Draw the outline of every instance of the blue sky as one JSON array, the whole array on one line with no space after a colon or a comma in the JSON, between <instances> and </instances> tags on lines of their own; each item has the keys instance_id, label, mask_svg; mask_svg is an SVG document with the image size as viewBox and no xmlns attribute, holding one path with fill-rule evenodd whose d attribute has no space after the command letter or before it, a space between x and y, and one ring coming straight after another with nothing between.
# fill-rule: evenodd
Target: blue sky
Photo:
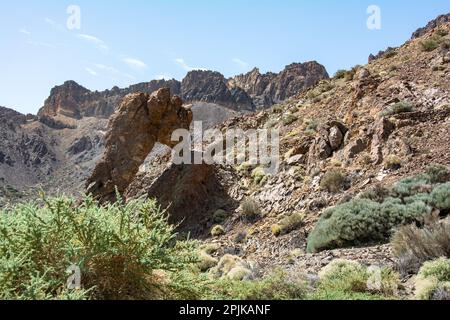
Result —
<instances>
[{"instance_id":1,"label":"blue sky","mask_svg":"<svg viewBox=\"0 0 450 320\"><path fill-rule=\"evenodd\" d=\"M263 71L281 71L286 64L315 60L325 65L330 74L340 69L366 63L369 54L389 46L397 46L408 40L412 32L440 14L450 12L450 0L409 1L403 0L314 0L277 0L129 0L125 1L95 0L33 0L2 1L0 12L0 71L0 104L23 112L37 113L52 87L68 80L74 80L92 90L103 90L117 85L121 87L162 77L182 79L190 69L200 68L217 70L228 77L258 67ZM369 16L366 11L371 4L381 8L381 30L369 30L365 24ZM81 29L70 30L66 27L69 16L66 9L71 5L77 5L81 10Z\"/></svg>"}]
</instances>

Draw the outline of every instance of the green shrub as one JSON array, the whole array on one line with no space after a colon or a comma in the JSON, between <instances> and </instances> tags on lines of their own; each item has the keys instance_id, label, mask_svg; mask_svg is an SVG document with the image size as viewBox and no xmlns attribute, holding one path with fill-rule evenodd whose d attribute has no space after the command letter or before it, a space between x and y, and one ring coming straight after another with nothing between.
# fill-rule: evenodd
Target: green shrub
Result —
<instances>
[{"instance_id":1,"label":"green shrub","mask_svg":"<svg viewBox=\"0 0 450 320\"><path fill-rule=\"evenodd\" d=\"M421 50L425 52L431 52L438 48L439 46L439 42L436 37L432 37L432 38L424 40L421 43L420 41Z\"/></svg>"},{"instance_id":2,"label":"green shrub","mask_svg":"<svg viewBox=\"0 0 450 320\"><path fill-rule=\"evenodd\" d=\"M443 29L439 29L435 31L436 35L440 37L444 37L448 35L449 34L447 30Z\"/></svg>"},{"instance_id":3,"label":"green shrub","mask_svg":"<svg viewBox=\"0 0 450 320\"><path fill-rule=\"evenodd\" d=\"M359 197L361 199L366 199L381 203L390 195L390 190L379 185L377 185L360 194Z\"/></svg>"},{"instance_id":4,"label":"green shrub","mask_svg":"<svg viewBox=\"0 0 450 320\"><path fill-rule=\"evenodd\" d=\"M182 269L196 261L196 256L191 253L193 244L186 242L176 242L174 231L154 201L133 200L126 204L120 202L106 206L100 206L88 196L79 204L68 198L61 197L44 200L44 205L30 203L7 208L0 212L0 299L144 299L159 298L162 293L160 279L154 274L157 270L169 272ZM67 276L66 271L71 266L80 267L82 290L70 292L66 287Z\"/></svg>"},{"instance_id":5,"label":"green shrub","mask_svg":"<svg viewBox=\"0 0 450 320\"><path fill-rule=\"evenodd\" d=\"M450 208L450 182L446 182L448 183L442 184L433 189L431 196L432 202L435 208L442 210L449 210Z\"/></svg>"},{"instance_id":6,"label":"green shrub","mask_svg":"<svg viewBox=\"0 0 450 320\"><path fill-rule=\"evenodd\" d=\"M430 184L430 178L426 175L419 175L412 177L406 178L402 180L395 185L392 190L395 196L400 197L408 197L413 196L421 192L422 187L426 186Z\"/></svg>"},{"instance_id":7,"label":"green shrub","mask_svg":"<svg viewBox=\"0 0 450 320\"><path fill-rule=\"evenodd\" d=\"M390 155L386 157L384 166L385 166L386 169L395 170L401 169L402 161L399 156L394 155Z\"/></svg>"},{"instance_id":8,"label":"green shrub","mask_svg":"<svg viewBox=\"0 0 450 320\"><path fill-rule=\"evenodd\" d=\"M265 171L263 167L257 167L252 171L251 176L253 180L253 183L257 185L262 186L268 181L268 176Z\"/></svg>"},{"instance_id":9,"label":"green shrub","mask_svg":"<svg viewBox=\"0 0 450 320\"><path fill-rule=\"evenodd\" d=\"M450 256L450 220L439 221L439 217L435 216L431 216L429 220L423 228L419 228L416 224L413 224L399 228L392 238L391 243L394 256L396 257L398 269L404 274L409 274L417 272L423 262L430 260L436 259L443 256Z\"/></svg>"},{"instance_id":10,"label":"green shrub","mask_svg":"<svg viewBox=\"0 0 450 320\"><path fill-rule=\"evenodd\" d=\"M292 114L287 114L282 117L282 119L283 125L287 126L292 124L293 123L298 120L298 117Z\"/></svg>"},{"instance_id":11,"label":"green shrub","mask_svg":"<svg viewBox=\"0 0 450 320\"><path fill-rule=\"evenodd\" d=\"M450 259L442 258L433 261L427 262L423 265L415 279L416 293L416 298L422 300L447 300L450 296Z\"/></svg>"},{"instance_id":12,"label":"green shrub","mask_svg":"<svg viewBox=\"0 0 450 320\"><path fill-rule=\"evenodd\" d=\"M432 277L437 279L439 281L446 281L444 282L450 281L450 259L443 258L439 258L439 259L432 261L424 263L418 274L420 276L424 278L428 278Z\"/></svg>"},{"instance_id":13,"label":"green shrub","mask_svg":"<svg viewBox=\"0 0 450 320\"><path fill-rule=\"evenodd\" d=\"M340 247L362 244L369 242L386 240L392 233L393 229L413 222L423 223L433 209L438 209L445 214L450 208L450 182L444 183L433 183L447 180L447 168L438 166L431 166L427 169L427 173L401 180L389 190L382 188L367 191L354 199L325 211L308 238L308 252L315 252L326 249L332 249Z\"/></svg>"},{"instance_id":14,"label":"green shrub","mask_svg":"<svg viewBox=\"0 0 450 320\"><path fill-rule=\"evenodd\" d=\"M201 272L205 272L209 270L217 265L219 261L215 258L214 258L205 252L201 251L199 255L199 257L198 268L199 268Z\"/></svg>"},{"instance_id":15,"label":"green shrub","mask_svg":"<svg viewBox=\"0 0 450 320\"><path fill-rule=\"evenodd\" d=\"M337 79L341 79L345 78L345 76L347 72L347 70L341 69L337 71L336 72L334 76Z\"/></svg>"},{"instance_id":16,"label":"green shrub","mask_svg":"<svg viewBox=\"0 0 450 320\"><path fill-rule=\"evenodd\" d=\"M386 59L387 59L397 56L398 53L397 52L394 48L391 48L389 49L384 53L383 58Z\"/></svg>"},{"instance_id":17,"label":"green shrub","mask_svg":"<svg viewBox=\"0 0 450 320\"><path fill-rule=\"evenodd\" d=\"M303 222L305 217L305 213L294 213L282 219L276 224L272 226L272 233L276 236L284 235L289 233L298 228Z\"/></svg>"},{"instance_id":18,"label":"green shrub","mask_svg":"<svg viewBox=\"0 0 450 320\"><path fill-rule=\"evenodd\" d=\"M306 281L302 277L287 276L283 271L276 271L257 281L237 281L226 278L212 280L205 275L198 275L188 272L173 274L172 282L177 286L171 291L175 293L171 298L177 300L246 300L254 301L257 300L298 300L307 298L308 289Z\"/></svg>"},{"instance_id":19,"label":"green shrub","mask_svg":"<svg viewBox=\"0 0 450 320\"><path fill-rule=\"evenodd\" d=\"M320 282L320 287L328 289L337 290L347 292L362 292L366 291L367 287L368 274L366 269L357 262L346 260L336 259L321 270L319 274Z\"/></svg>"},{"instance_id":20,"label":"green shrub","mask_svg":"<svg viewBox=\"0 0 450 320\"><path fill-rule=\"evenodd\" d=\"M384 111L381 114L381 116L385 117L403 113L413 112L413 104L410 102L406 101L402 101L402 102L395 103L394 105L390 106Z\"/></svg>"},{"instance_id":21,"label":"green shrub","mask_svg":"<svg viewBox=\"0 0 450 320\"><path fill-rule=\"evenodd\" d=\"M214 237L218 237L225 234L225 232L224 228L220 225L218 225L214 226L211 230L211 235Z\"/></svg>"},{"instance_id":22,"label":"green shrub","mask_svg":"<svg viewBox=\"0 0 450 320\"><path fill-rule=\"evenodd\" d=\"M428 175L430 182L430 183L434 184L439 183L444 183L450 181L450 169L445 166L441 165L434 164L429 166L426 170L426 174Z\"/></svg>"},{"instance_id":23,"label":"green shrub","mask_svg":"<svg viewBox=\"0 0 450 320\"><path fill-rule=\"evenodd\" d=\"M319 276L320 279L317 291L311 296L315 299L339 300L358 299L358 300L385 299L388 297L394 297L397 293L400 281L399 275L389 268L367 268L355 261L336 259L320 271Z\"/></svg>"},{"instance_id":24,"label":"green shrub","mask_svg":"<svg viewBox=\"0 0 450 320\"><path fill-rule=\"evenodd\" d=\"M423 202L416 202L405 205L400 199L388 198L382 204L366 199L354 199L347 203L342 204L328 210L322 215L315 228L308 238L308 252L316 252L327 249L331 249L365 243L375 241L383 241L387 239L394 227L420 219L432 209Z\"/></svg>"},{"instance_id":25,"label":"green shrub","mask_svg":"<svg viewBox=\"0 0 450 320\"><path fill-rule=\"evenodd\" d=\"M326 190L330 192L336 193L342 190L344 186L346 179L346 177L342 169L332 169L325 173L320 182L320 186L322 190Z\"/></svg>"},{"instance_id":26,"label":"green shrub","mask_svg":"<svg viewBox=\"0 0 450 320\"><path fill-rule=\"evenodd\" d=\"M314 119L308 119L303 122L306 124L306 130L305 128L306 133L310 133L313 134L316 132L317 132L319 125L320 124L318 120Z\"/></svg>"},{"instance_id":27,"label":"green shrub","mask_svg":"<svg viewBox=\"0 0 450 320\"><path fill-rule=\"evenodd\" d=\"M243 219L248 222L253 222L261 218L262 214L261 210L258 203L253 199L251 198L247 198L241 203L242 215Z\"/></svg>"}]
</instances>

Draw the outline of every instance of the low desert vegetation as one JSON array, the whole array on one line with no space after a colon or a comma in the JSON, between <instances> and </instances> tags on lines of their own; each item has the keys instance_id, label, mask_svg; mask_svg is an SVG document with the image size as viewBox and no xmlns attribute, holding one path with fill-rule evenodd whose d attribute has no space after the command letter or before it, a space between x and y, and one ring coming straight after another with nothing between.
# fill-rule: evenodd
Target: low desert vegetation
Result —
<instances>
[{"instance_id":1,"label":"low desert vegetation","mask_svg":"<svg viewBox=\"0 0 450 320\"><path fill-rule=\"evenodd\" d=\"M391 242L394 254L397 260L398 269L404 274L412 274L417 272L420 267L424 262L444 257L450 257L450 217L443 220L437 215L433 213L423 227L419 227L415 224L401 227L394 235Z\"/></svg>"},{"instance_id":2,"label":"low desert vegetation","mask_svg":"<svg viewBox=\"0 0 450 320\"><path fill-rule=\"evenodd\" d=\"M213 237L217 237L221 236L225 234L225 230L222 225L218 225L214 226L211 230L211 234Z\"/></svg>"},{"instance_id":3,"label":"low desert vegetation","mask_svg":"<svg viewBox=\"0 0 450 320\"><path fill-rule=\"evenodd\" d=\"M392 170L396 170L400 169L402 165L402 161L401 158L396 155L391 155L387 156L384 162L384 165L386 169Z\"/></svg>"},{"instance_id":4,"label":"low desert vegetation","mask_svg":"<svg viewBox=\"0 0 450 320\"><path fill-rule=\"evenodd\" d=\"M297 121L298 119L298 117L292 114L288 113L282 117L282 121L284 126L288 126Z\"/></svg>"},{"instance_id":5,"label":"low desert vegetation","mask_svg":"<svg viewBox=\"0 0 450 320\"><path fill-rule=\"evenodd\" d=\"M334 168L326 172L322 178L320 182L320 186L322 190L326 190L329 192L333 193L337 193L341 191L345 187L346 179L346 175L344 170L338 168Z\"/></svg>"},{"instance_id":6,"label":"low desert vegetation","mask_svg":"<svg viewBox=\"0 0 450 320\"><path fill-rule=\"evenodd\" d=\"M281 219L278 223L273 225L272 227L272 231L273 235L278 236L284 235L289 233L297 229L303 222L305 218L305 215L302 211L301 213L297 212Z\"/></svg>"},{"instance_id":7,"label":"low desert vegetation","mask_svg":"<svg viewBox=\"0 0 450 320\"><path fill-rule=\"evenodd\" d=\"M412 103L408 101L401 101L390 106L384 111L381 114L382 117L386 117L398 114L412 112L414 107Z\"/></svg>"},{"instance_id":8,"label":"low desert vegetation","mask_svg":"<svg viewBox=\"0 0 450 320\"><path fill-rule=\"evenodd\" d=\"M380 268L368 268L355 261L336 259L322 269L319 275L319 283L316 291L312 294L312 298L316 300L372 300L395 299L398 293L398 289L400 284L400 278L398 274L391 269L386 267Z\"/></svg>"},{"instance_id":9,"label":"low desert vegetation","mask_svg":"<svg viewBox=\"0 0 450 320\"><path fill-rule=\"evenodd\" d=\"M0 212L0 257L0 299L156 299L163 295L160 274L185 268L198 259L192 253L193 243L176 241L173 227L168 224L166 218L154 201L135 200L126 204L120 201L109 206L101 206L88 196L78 205L75 200L63 197L49 199L44 199L42 203L30 203L7 208ZM67 289L66 282L68 278L67 270L72 266L79 268L82 276L82 287L78 290L71 291Z\"/></svg>"},{"instance_id":10,"label":"low desert vegetation","mask_svg":"<svg viewBox=\"0 0 450 320\"><path fill-rule=\"evenodd\" d=\"M325 211L308 239L308 252L315 252L330 249L365 244L373 242L384 242L388 240L394 229L412 223L422 223L433 211L438 210L443 215L448 214L450 209L450 182L442 183L448 175L449 168L441 166L431 166L424 174L402 180L386 192L377 194L363 195Z\"/></svg>"},{"instance_id":11,"label":"low desert vegetation","mask_svg":"<svg viewBox=\"0 0 450 320\"><path fill-rule=\"evenodd\" d=\"M260 207L258 203L252 198L251 197L244 199L244 200L241 204L242 216L243 220L247 222L253 222L259 220L262 216L262 212Z\"/></svg>"},{"instance_id":12,"label":"low desert vegetation","mask_svg":"<svg viewBox=\"0 0 450 320\"><path fill-rule=\"evenodd\" d=\"M415 288L416 290L415 295L416 299L423 300L450 300L450 259L440 258L433 261L425 262L419 271L418 275L415 278Z\"/></svg>"}]
</instances>

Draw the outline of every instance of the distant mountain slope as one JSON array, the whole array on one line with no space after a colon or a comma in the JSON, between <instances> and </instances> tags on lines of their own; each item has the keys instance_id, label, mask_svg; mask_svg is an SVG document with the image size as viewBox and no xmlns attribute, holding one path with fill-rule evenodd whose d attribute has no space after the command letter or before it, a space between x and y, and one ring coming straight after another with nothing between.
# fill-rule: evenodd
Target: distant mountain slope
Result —
<instances>
[{"instance_id":1,"label":"distant mountain slope","mask_svg":"<svg viewBox=\"0 0 450 320\"><path fill-rule=\"evenodd\" d=\"M252 98L255 104L258 109L263 109L282 102L291 97L314 86L317 82L330 78L325 68L315 61L303 63L295 63L288 66L278 74L272 73L261 74L256 68L246 74L237 76L229 80L230 85L241 88L247 92Z\"/></svg>"},{"instance_id":2,"label":"distant mountain slope","mask_svg":"<svg viewBox=\"0 0 450 320\"><path fill-rule=\"evenodd\" d=\"M123 99L127 94L139 92L150 93L165 87L170 88L172 93L181 96L185 103L192 103L197 102L212 103L239 112L255 111L256 108L264 108L269 107L313 86L318 81L329 77L324 67L316 62L308 62L303 64L292 64L279 74L272 74L260 75L253 72L245 76L241 76L228 80L221 73L210 71L192 71L188 73L182 82L175 80L154 80L149 82L141 83L122 89L115 87L110 90L93 92L73 81L68 81L63 84L52 89L48 98L38 114L40 121L53 128L59 129L77 126L73 120L78 120L84 117L109 118Z\"/></svg>"}]
</instances>

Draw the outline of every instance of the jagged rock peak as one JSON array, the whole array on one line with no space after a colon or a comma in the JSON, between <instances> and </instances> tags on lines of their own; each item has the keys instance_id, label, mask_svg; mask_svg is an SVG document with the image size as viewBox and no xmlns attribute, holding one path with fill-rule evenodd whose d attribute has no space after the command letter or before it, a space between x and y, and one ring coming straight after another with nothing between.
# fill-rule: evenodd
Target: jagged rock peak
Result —
<instances>
[{"instance_id":1,"label":"jagged rock peak","mask_svg":"<svg viewBox=\"0 0 450 320\"><path fill-rule=\"evenodd\" d=\"M182 97L184 101L194 102L198 101L202 102L213 103L228 107L235 110L242 110L253 111L255 108L251 98L243 89L235 87L229 87L226 79L220 72L197 70L188 73L182 82Z\"/></svg>"},{"instance_id":2,"label":"jagged rock peak","mask_svg":"<svg viewBox=\"0 0 450 320\"><path fill-rule=\"evenodd\" d=\"M448 13L439 16L435 19L431 21L424 27L420 28L413 33L411 39L415 39L423 36L427 33L449 22L450 22L450 13Z\"/></svg>"},{"instance_id":3,"label":"jagged rock peak","mask_svg":"<svg viewBox=\"0 0 450 320\"><path fill-rule=\"evenodd\" d=\"M153 80L153 81L141 83L122 89L114 87L110 90L92 92L74 81L66 81L63 85L54 87L44 105L38 113L40 120L50 126L55 127L54 123L58 121L53 117L61 116L76 119L80 119L84 117L90 117L107 118L111 116L121 101L127 94L135 92L151 93L162 88L170 88L176 94L180 94L180 83L175 80Z\"/></svg>"},{"instance_id":4,"label":"jagged rock peak","mask_svg":"<svg viewBox=\"0 0 450 320\"><path fill-rule=\"evenodd\" d=\"M314 61L302 63L294 63L286 66L284 70L277 74L270 72L263 74L256 68L249 72L235 77L229 80L230 86L239 87L243 89L253 98L255 105L259 108L266 108L276 103L279 103L293 96L306 90L315 85L318 81L330 78L324 66Z\"/></svg>"}]
</instances>

